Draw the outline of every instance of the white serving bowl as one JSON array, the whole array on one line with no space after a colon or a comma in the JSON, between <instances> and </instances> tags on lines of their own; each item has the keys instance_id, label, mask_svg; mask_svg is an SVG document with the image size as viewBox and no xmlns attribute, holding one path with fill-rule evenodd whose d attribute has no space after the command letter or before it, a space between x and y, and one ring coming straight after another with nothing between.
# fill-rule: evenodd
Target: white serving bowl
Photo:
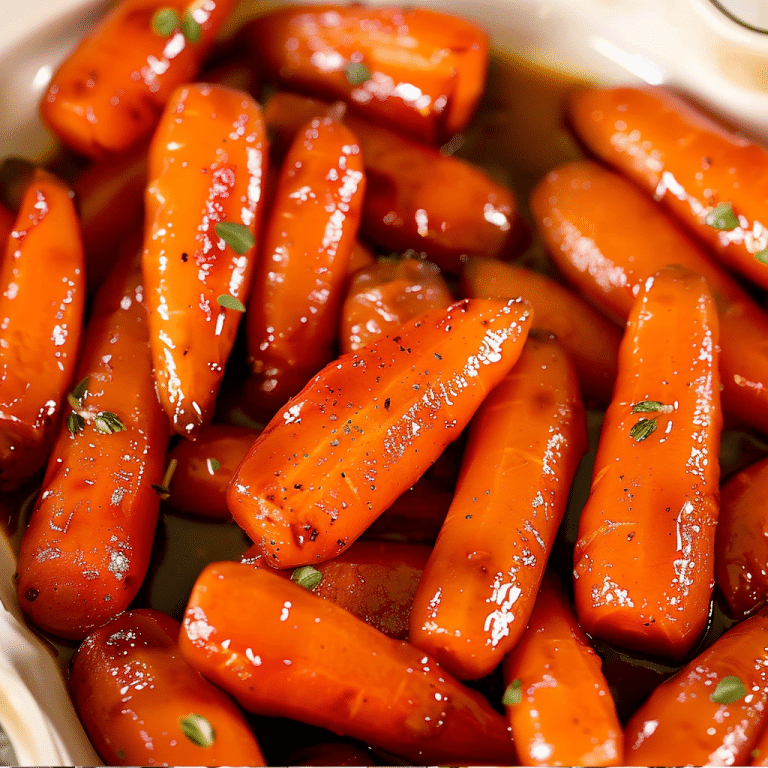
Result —
<instances>
[{"instance_id":1,"label":"white serving bowl","mask_svg":"<svg viewBox=\"0 0 768 768\"><path fill-rule=\"evenodd\" d=\"M419 0L419 4L471 16L492 33L493 47L560 73L605 83L636 82L668 83L681 89L752 135L768 139L768 34L738 23L709 0L522 0ZM100 762L84 734L67 695L59 662L26 626L17 604L13 578L16 567L12 546L0 535L0 725L8 735L19 765L86 765ZM44 156L53 143L37 117L37 103L56 66L110 2L106 0L0 0L3 19L0 37L0 158L12 154L35 158ZM720 0L720 4L756 27L768 26L768 10L762 0ZM242 0L244 6L259 0Z\"/></svg>"}]
</instances>

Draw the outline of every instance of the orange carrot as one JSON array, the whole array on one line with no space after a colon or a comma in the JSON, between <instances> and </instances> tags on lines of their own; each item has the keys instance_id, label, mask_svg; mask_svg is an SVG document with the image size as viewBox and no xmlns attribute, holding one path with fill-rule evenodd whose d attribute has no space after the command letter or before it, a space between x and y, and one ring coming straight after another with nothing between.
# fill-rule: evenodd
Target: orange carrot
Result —
<instances>
[{"instance_id":1,"label":"orange carrot","mask_svg":"<svg viewBox=\"0 0 768 768\"><path fill-rule=\"evenodd\" d=\"M443 667L460 679L477 679L491 672L522 635L530 615L554 538L565 510L574 474L586 450L586 425L574 369L560 345L549 336L530 337L517 364L486 398L473 420L454 499L416 593L410 621L410 641L437 659Z\"/></svg>"},{"instance_id":2,"label":"orange carrot","mask_svg":"<svg viewBox=\"0 0 768 768\"><path fill-rule=\"evenodd\" d=\"M713 583L714 535L718 512L719 447L721 423L717 366L718 325L714 303L704 278L681 268L666 268L647 280L632 310L620 350L618 378L612 402L606 414L594 467L591 492L581 515L574 557L575 598L579 621L588 634L653 655L680 658L692 647L706 625Z\"/></svg>"},{"instance_id":3,"label":"orange carrot","mask_svg":"<svg viewBox=\"0 0 768 768\"><path fill-rule=\"evenodd\" d=\"M251 449L233 480L228 493L228 503L234 518L277 568L312 563L335 556L349 544L435 461L447 444L457 437L489 390L501 380L518 358L531 320L528 305L521 301L499 302L465 300L443 310L436 310L403 326L394 337L386 337L327 366L275 416Z\"/></svg>"},{"instance_id":4,"label":"orange carrot","mask_svg":"<svg viewBox=\"0 0 768 768\"><path fill-rule=\"evenodd\" d=\"M280 578L268 569L257 570L239 563L215 563L206 568L196 582L184 618L179 644L186 659L206 677L233 695L244 708L255 713L289 717L354 737L422 765L449 762L510 764L515 752L503 719L480 695L455 681L424 653L403 642L390 639L329 601L318 599L306 589Z\"/></svg>"}]
</instances>

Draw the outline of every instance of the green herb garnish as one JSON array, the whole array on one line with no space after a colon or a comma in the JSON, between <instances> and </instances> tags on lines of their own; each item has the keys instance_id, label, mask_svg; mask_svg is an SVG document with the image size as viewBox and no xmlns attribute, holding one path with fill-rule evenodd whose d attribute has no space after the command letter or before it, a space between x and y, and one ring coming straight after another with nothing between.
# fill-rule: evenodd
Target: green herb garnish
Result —
<instances>
[{"instance_id":1,"label":"green herb garnish","mask_svg":"<svg viewBox=\"0 0 768 768\"><path fill-rule=\"evenodd\" d=\"M658 425L656 417L651 419L642 419L633 426L630 431L630 435L635 441L639 442L646 439L656 431Z\"/></svg>"},{"instance_id":2,"label":"green herb garnish","mask_svg":"<svg viewBox=\"0 0 768 768\"><path fill-rule=\"evenodd\" d=\"M157 10L153 15L150 21L152 30L158 35L165 38L170 36L179 27L180 19L178 12L174 8L168 7L164 7Z\"/></svg>"},{"instance_id":3,"label":"green herb garnish","mask_svg":"<svg viewBox=\"0 0 768 768\"><path fill-rule=\"evenodd\" d=\"M79 413L71 412L67 417L66 421L67 427L71 434L75 435L84 429L86 422L84 418Z\"/></svg>"},{"instance_id":4,"label":"green herb garnish","mask_svg":"<svg viewBox=\"0 0 768 768\"><path fill-rule=\"evenodd\" d=\"M182 731L187 738L194 744L200 747L207 748L212 746L216 740L216 733L210 722L204 717L198 714L193 713L179 719L179 723Z\"/></svg>"},{"instance_id":5,"label":"green herb garnish","mask_svg":"<svg viewBox=\"0 0 768 768\"><path fill-rule=\"evenodd\" d=\"M248 227L240 223L224 221L216 224L215 228L215 232L218 237L222 239L239 255L243 255L250 249L254 247L255 243L254 235Z\"/></svg>"},{"instance_id":6,"label":"green herb garnish","mask_svg":"<svg viewBox=\"0 0 768 768\"><path fill-rule=\"evenodd\" d=\"M219 305L225 308L241 312L245 312L247 307L237 298L228 294L223 294L217 297L217 301Z\"/></svg>"},{"instance_id":7,"label":"green herb garnish","mask_svg":"<svg viewBox=\"0 0 768 768\"><path fill-rule=\"evenodd\" d=\"M210 474L213 474L220 469L221 465L217 459L213 458L208 458L206 463L207 463L208 470Z\"/></svg>"},{"instance_id":8,"label":"green herb garnish","mask_svg":"<svg viewBox=\"0 0 768 768\"><path fill-rule=\"evenodd\" d=\"M169 486L178 464L178 460L174 458L175 459L171 459L166 469L162 480L160 484L151 484L151 487L162 500L168 499L171 495Z\"/></svg>"},{"instance_id":9,"label":"green herb garnish","mask_svg":"<svg viewBox=\"0 0 768 768\"><path fill-rule=\"evenodd\" d=\"M310 590L319 584L323 577L322 573L318 570L311 566L303 566L294 570L290 578L294 582Z\"/></svg>"},{"instance_id":10,"label":"green herb garnish","mask_svg":"<svg viewBox=\"0 0 768 768\"><path fill-rule=\"evenodd\" d=\"M726 231L731 231L739 226L739 221L732 209L731 202L725 202L717 205L705 216L705 223L709 226L717 230Z\"/></svg>"},{"instance_id":11,"label":"green herb garnish","mask_svg":"<svg viewBox=\"0 0 768 768\"><path fill-rule=\"evenodd\" d=\"M740 678L736 676L726 676L719 681L714 691L710 696L711 701L715 703L728 705L734 703L742 698L746 695L747 691L746 687Z\"/></svg>"},{"instance_id":12,"label":"green herb garnish","mask_svg":"<svg viewBox=\"0 0 768 768\"><path fill-rule=\"evenodd\" d=\"M514 679L507 687L504 692L502 699L502 704L506 706L514 706L521 703L523 694L522 691L522 681L519 679Z\"/></svg>"},{"instance_id":13,"label":"green herb garnish","mask_svg":"<svg viewBox=\"0 0 768 768\"><path fill-rule=\"evenodd\" d=\"M115 413L108 411L101 411L93 420L93 425L96 430L103 434L111 434L122 431L127 429L125 425L122 421Z\"/></svg>"},{"instance_id":14,"label":"green herb garnish","mask_svg":"<svg viewBox=\"0 0 768 768\"><path fill-rule=\"evenodd\" d=\"M344 69L345 75L351 86L358 86L371 79L372 74L366 65L361 62L349 61Z\"/></svg>"},{"instance_id":15,"label":"green herb garnish","mask_svg":"<svg viewBox=\"0 0 768 768\"><path fill-rule=\"evenodd\" d=\"M191 43L195 43L199 41L202 35L202 29L199 23L194 18L192 14L189 10L186 10L181 18L180 24L182 33L187 40Z\"/></svg>"},{"instance_id":16,"label":"green herb garnish","mask_svg":"<svg viewBox=\"0 0 768 768\"><path fill-rule=\"evenodd\" d=\"M768 264L768 249L764 249L754 254L754 258L761 263Z\"/></svg>"},{"instance_id":17,"label":"green herb garnish","mask_svg":"<svg viewBox=\"0 0 768 768\"><path fill-rule=\"evenodd\" d=\"M664 404L658 401L647 400L645 401L641 401L632 405L631 412L634 413L657 412L665 408Z\"/></svg>"}]
</instances>

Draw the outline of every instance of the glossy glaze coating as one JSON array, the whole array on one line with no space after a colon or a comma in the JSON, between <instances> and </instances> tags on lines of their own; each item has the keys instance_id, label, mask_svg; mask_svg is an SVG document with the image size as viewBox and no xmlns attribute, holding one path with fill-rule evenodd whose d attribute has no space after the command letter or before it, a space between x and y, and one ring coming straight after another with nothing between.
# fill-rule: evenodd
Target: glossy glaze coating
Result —
<instances>
[{"instance_id":1,"label":"glossy glaze coating","mask_svg":"<svg viewBox=\"0 0 768 768\"><path fill-rule=\"evenodd\" d=\"M247 322L248 353L251 377L246 391L258 410L270 417L305 385L310 378L335 356L338 319L349 262L359 229L366 184L359 142L347 127L332 118L314 118L299 131L283 165L266 224Z\"/></svg>"},{"instance_id":2,"label":"glossy glaze coating","mask_svg":"<svg viewBox=\"0 0 768 768\"><path fill-rule=\"evenodd\" d=\"M82 406L92 417L105 410L116 414L127 429L111 434L101 434L89 422L74 436L63 422L44 478L42 490L22 540L18 566L18 594L21 607L35 624L61 637L80 638L127 607L137 593L147 569L161 499L150 485L162 482L169 433L167 423L155 395L149 353L147 319L139 260L129 253L103 287L88 326L75 380L89 379Z\"/></svg>"},{"instance_id":3,"label":"glossy glaze coating","mask_svg":"<svg viewBox=\"0 0 768 768\"><path fill-rule=\"evenodd\" d=\"M183 621L180 646L187 661L232 695L249 711L287 717L330 729L341 735L350 735L421 765L455 762L510 764L515 754L503 719L479 694L463 687L422 652L403 642L392 640L329 601L319 599L304 588L279 577L267 569L256 570L242 563L213 563L203 571L195 585Z\"/></svg>"},{"instance_id":4,"label":"glossy glaze coating","mask_svg":"<svg viewBox=\"0 0 768 768\"><path fill-rule=\"evenodd\" d=\"M492 672L521 636L529 619L554 539L565 509L573 476L587 448L586 423L574 369L561 345L547 335L530 336L516 365L485 399L470 425L469 438L454 499L416 593L410 621L410 641L430 654L459 679L476 679Z\"/></svg>"},{"instance_id":5,"label":"glossy glaze coating","mask_svg":"<svg viewBox=\"0 0 768 768\"><path fill-rule=\"evenodd\" d=\"M719 449L721 425L718 366L718 326L715 305L704 278L681 268L665 268L646 280L631 312L620 350L618 377L613 399L605 417L593 471L591 493L580 517L578 537L574 552L574 589L578 620L587 633L624 647L663 657L680 658L692 647L706 625L714 579L714 538L719 496ZM630 434L639 422L652 420L657 429L639 438ZM642 402L658 402L656 409L648 412L633 410Z\"/></svg>"},{"instance_id":6,"label":"glossy glaze coating","mask_svg":"<svg viewBox=\"0 0 768 768\"><path fill-rule=\"evenodd\" d=\"M68 186L44 171L37 170L26 190L11 233L3 245L5 253L0 272L0 490L10 490L43 466L53 443L61 414L61 404L72 381L80 339L85 297L84 259L79 225Z\"/></svg>"},{"instance_id":7,"label":"glossy glaze coating","mask_svg":"<svg viewBox=\"0 0 768 768\"><path fill-rule=\"evenodd\" d=\"M154 372L160 399L174 431L190 439L210 420L223 373L243 312L219 304L219 296L231 296L246 306L251 286L255 252L254 246L239 254L216 233L217 223L239 224L256 237L259 231L267 148L260 108L249 95L220 86L199 84L178 88L169 102L150 146L149 183L146 193L146 225L143 258Z\"/></svg>"},{"instance_id":8,"label":"glossy glaze coating","mask_svg":"<svg viewBox=\"0 0 768 768\"><path fill-rule=\"evenodd\" d=\"M212 48L217 33L235 6L235 0L198 0L191 4L186 0L122 0L80 44L55 73L40 105L41 117L66 146L83 155L93 158L124 151L149 136L156 126L165 104L178 86L193 79ZM201 35L197 42L190 42L178 28L167 37L160 36L152 28L152 15L161 8L173 8L180 16L189 8L200 25Z\"/></svg>"},{"instance_id":9,"label":"glossy glaze coating","mask_svg":"<svg viewBox=\"0 0 768 768\"><path fill-rule=\"evenodd\" d=\"M87 637L74 657L70 679L70 688L77 711L98 752L108 765L240 765L245 766L266 765L259 746L240 710L224 693L207 681L184 660L178 648L179 623L158 611L142 609L123 613ZM198 745L184 733L180 722L191 715L203 717L213 729L213 743L209 746Z\"/></svg>"},{"instance_id":10,"label":"glossy glaze coating","mask_svg":"<svg viewBox=\"0 0 768 768\"><path fill-rule=\"evenodd\" d=\"M499 382L517 360L528 332L530 309L522 301L498 302L466 299L443 310L435 310L401 327L397 333L327 365L302 391L274 416L243 462L229 488L228 503L234 518L277 568L316 562L335 556L356 539L400 494L412 485L459 434L489 390Z\"/></svg>"}]
</instances>

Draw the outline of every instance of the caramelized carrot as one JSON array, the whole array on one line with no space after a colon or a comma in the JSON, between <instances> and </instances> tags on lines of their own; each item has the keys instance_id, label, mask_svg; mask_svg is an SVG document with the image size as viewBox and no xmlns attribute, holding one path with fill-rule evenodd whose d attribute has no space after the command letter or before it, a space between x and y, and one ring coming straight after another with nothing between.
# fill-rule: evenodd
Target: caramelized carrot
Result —
<instances>
[{"instance_id":1,"label":"caramelized carrot","mask_svg":"<svg viewBox=\"0 0 768 768\"><path fill-rule=\"evenodd\" d=\"M680 659L692 646L706 625L713 583L714 535L718 512L719 448L721 423L717 366L718 325L714 303L704 278L681 268L665 268L647 280L633 307L620 350L619 373L612 403L606 413L594 466L591 493L581 515L574 556L575 600L580 623L589 634L649 654Z\"/></svg>"},{"instance_id":2,"label":"caramelized carrot","mask_svg":"<svg viewBox=\"0 0 768 768\"><path fill-rule=\"evenodd\" d=\"M155 610L136 610L121 614L88 636L73 657L70 687L77 712L97 750L107 765L267 765L259 746L245 718L234 703L185 661L178 648L179 623Z\"/></svg>"},{"instance_id":3,"label":"caramelized carrot","mask_svg":"<svg viewBox=\"0 0 768 768\"><path fill-rule=\"evenodd\" d=\"M560 345L549 336L530 336L516 365L486 398L470 425L469 438L454 499L416 593L410 621L410 641L431 655L458 679L477 679L491 672L522 635L531 612L554 538L565 510L574 474L586 450L586 423L574 369Z\"/></svg>"},{"instance_id":4,"label":"caramelized carrot","mask_svg":"<svg viewBox=\"0 0 768 768\"><path fill-rule=\"evenodd\" d=\"M376 263L376 259L371 250L364 244L357 240L355 241L350 258L347 275L349 277L353 275L360 270L371 266Z\"/></svg>"},{"instance_id":5,"label":"caramelized carrot","mask_svg":"<svg viewBox=\"0 0 768 768\"><path fill-rule=\"evenodd\" d=\"M350 130L332 118L315 118L300 131L284 163L260 249L260 259L247 321L249 361L252 373L247 391L259 413L271 417L276 410L303 388L307 381L334 357L339 315L350 257L359 228L365 185L362 160L357 140Z\"/></svg>"},{"instance_id":6,"label":"caramelized carrot","mask_svg":"<svg viewBox=\"0 0 768 768\"><path fill-rule=\"evenodd\" d=\"M600 157L618 168L662 204L713 250L727 267L740 272L764 288L768 288L768 219L764 213L768 190L768 150L725 128L683 99L665 88L617 88L613 89L587 89L576 92L569 104L569 117L581 140Z\"/></svg>"},{"instance_id":7,"label":"caramelized carrot","mask_svg":"<svg viewBox=\"0 0 768 768\"><path fill-rule=\"evenodd\" d=\"M673 677L660 685L629 721L625 729L624 765L745 765L752 749L768 724L768 649L765 639L768 632L768 612L761 613L733 627Z\"/></svg>"},{"instance_id":8,"label":"caramelized carrot","mask_svg":"<svg viewBox=\"0 0 768 768\"><path fill-rule=\"evenodd\" d=\"M85 294L84 261L79 225L68 186L44 171L37 170L25 192L12 232L5 242L5 256L0 267L0 408L0 490L11 490L44 465L53 442L61 415L61 404L73 377L81 332Z\"/></svg>"},{"instance_id":9,"label":"caramelized carrot","mask_svg":"<svg viewBox=\"0 0 768 768\"><path fill-rule=\"evenodd\" d=\"M119 265L102 290L88 326L77 374L78 390L71 399L78 413L71 411L58 436L32 517L23 537L19 556L17 588L21 607L36 625L61 637L80 638L127 607L137 593L147 569L161 500L151 485L162 481L168 437L167 423L155 395L149 355L147 320L139 259L133 258Z\"/></svg>"},{"instance_id":10,"label":"caramelized carrot","mask_svg":"<svg viewBox=\"0 0 768 768\"><path fill-rule=\"evenodd\" d=\"M536 326L554 333L574 363L580 384L582 395L590 404L605 406L610 401L616 377L618 350L622 332L603 315L592 308L579 296L548 277L516 265L483 259L470 259L462 272L461 292L464 296L494 299L522 296L535 308Z\"/></svg>"},{"instance_id":11,"label":"caramelized carrot","mask_svg":"<svg viewBox=\"0 0 768 768\"><path fill-rule=\"evenodd\" d=\"M681 265L703 275L712 289L720 318L722 351L720 361L723 391L723 406L728 416L768 432L768 316L731 277L705 256L699 248L677 228L661 208L639 192L633 184L594 163L582 161L564 165L551 172L534 190L531 201L535 219L547 248L567 279L598 305L620 319L627 317L635 297L647 277L668 264Z\"/></svg>"},{"instance_id":12,"label":"caramelized carrot","mask_svg":"<svg viewBox=\"0 0 768 768\"><path fill-rule=\"evenodd\" d=\"M312 563L335 556L349 544L435 461L447 444L457 437L485 396L515 364L527 334L531 311L523 301L498 302L463 300L444 310L436 310L403 326L395 336L382 339L327 366L273 418L242 463L228 491L228 504L235 519L276 568Z\"/></svg>"},{"instance_id":13,"label":"caramelized carrot","mask_svg":"<svg viewBox=\"0 0 768 768\"><path fill-rule=\"evenodd\" d=\"M424 653L403 642L390 639L329 601L319 600L306 589L280 578L268 569L257 570L239 563L215 563L206 568L196 582L184 618L179 644L186 659L206 677L233 695L245 709L260 714L289 717L354 737L422 765L455 762L509 764L515 753L503 719L480 695L455 681Z\"/></svg>"},{"instance_id":14,"label":"caramelized carrot","mask_svg":"<svg viewBox=\"0 0 768 768\"><path fill-rule=\"evenodd\" d=\"M210 420L224 369L250 289L254 260L254 242L260 221L263 178L267 147L260 107L247 94L217 86L202 84L182 87L171 98L151 143L146 208L147 219L143 262L149 311L150 339L158 395L175 432L193 439L201 427Z\"/></svg>"},{"instance_id":15,"label":"caramelized carrot","mask_svg":"<svg viewBox=\"0 0 768 768\"><path fill-rule=\"evenodd\" d=\"M237 469L261 430L222 424L212 424L203 429L195 441L179 441L168 454L168 462L177 461L169 487L170 495L166 503L175 510L193 517L230 520L231 516L226 501L227 488Z\"/></svg>"},{"instance_id":16,"label":"caramelized carrot","mask_svg":"<svg viewBox=\"0 0 768 768\"><path fill-rule=\"evenodd\" d=\"M92 158L125 151L149 136L155 128L165 105L175 88L194 78L211 49L217 33L235 6L235 0L207 0L190 4L188 0L122 0L81 43L55 73L39 107L43 121L74 151ZM165 19L159 21L158 14L164 14Z\"/></svg>"},{"instance_id":17,"label":"caramelized carrot","mask_svg":"<svg viewBox=\"0 0 768 768\"><path fill-rule=\"evenodd\" d=\"M362 116L375 122L382 122L428 143L444 142L467 127L484 88L489 56L488 36L485 32L472 23L454 16L423 8L373 7L362 5L323 4L310 7L292 7L269 13L251 22L242 32L244 42L268 77L293 90L303 90L331 100L341 99Z\"/></svg>"},{"instance_id":18,"label":"caramelized carrot","mask_svg":"<svg viewBox=\"0 0 768 768\"><path fill-rule=\"evenodd\" d=\"M405 322L432 309L449 306L453 300L450 290L436 265L420 259L408 258L402 260L381 259L371 266L356 273L350 283L341 313L340 347L342 352L356 351L371 342L392 331Z\"/></svg>"},{"instance_id":19,"label":"caramelized carrot","mask_svg":"<svg viewBox=\"0 0 768 768\"><path fill-rule=\"evenodd\" d=\"M578 624L562 588L553 576L545 574L526 630L503 664L504 680L507 690L507 715L521 765L541 766L602 765L623 765L623 735L613 699L601 670L601 661L593 649L588 638Z\"/></svg>"}]
</instances>

